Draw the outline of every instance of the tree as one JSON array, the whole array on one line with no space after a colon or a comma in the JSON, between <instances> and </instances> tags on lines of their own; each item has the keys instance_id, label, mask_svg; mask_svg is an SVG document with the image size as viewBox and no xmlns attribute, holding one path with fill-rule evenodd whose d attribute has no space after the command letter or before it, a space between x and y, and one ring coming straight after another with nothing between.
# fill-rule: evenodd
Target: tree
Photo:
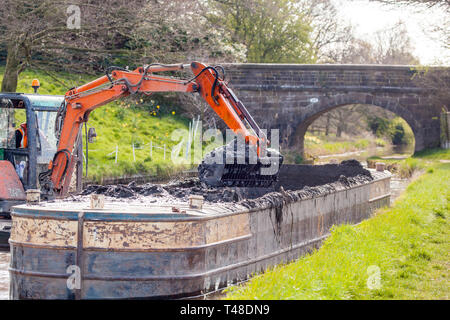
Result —
<instances>
[{"instance_id":1,"label":"tree","mask_svg":"<svg viewBox=\"0 0 450 320\"><path fill-rule=\"evenodd\" d=\"M7 53L5 73L1 91L15 91L19 74L26 68L32 67L43 70L48 73L57 70L68 70L72 72L97 73L112 65L133 66L155 62L169 63L197 59L207 60L234 58L236 53L222 45L220 35L206 24L204 17L200 13L200 5L197 1L169 0L148 1L144 0L60 0L56 1L44 0L4 0L0 9L0 30L5 37L0 38L0 49ZM79 8L79 28L70 28L75 13L72 8Z\"/></svg>"},{"instance_id":2,"label":"tree","mask_svg":"<svg viewBox=\"0 0 450 320\"><path fill-rule=\"evenodd\" d=\"M120 35L126 35L136 22L133 18L143 0L132 0L128 1L110 0L71 1L65 0L54 1L46 0L4 0L0 9L0 30L4 36L0 40L1 45L6 48L7 56L4 77L2 84L2 91L15 91L19 74L32 64L39 65L48 65L53 63L57 66L76 67L81 59L80 55L82 51L85 65L92 62L92 54L118 52L123 50L115 48L115 42L119 41ZM54 55L63 58L64 64L60 61L55 61ZM71 52L64 56L63 52ZM75 21L70 20L75 17ZM114 10L110 10L113 6Z\"/></svg>"},{"instance_id":3,"label":"tree","mask_svg":"<svg viewBox=\"0 0 450 320\"><path fill-rule=\"evenodd\" d=\"M227 39L228 44L234 46L238 44L245 46L246 58L247 62L265 63L269 62L284 63L310 63L316 60L314 48L310 37L312 29L305 15L302 10L300 1L296 0L209 0L208 4L209 8L205 16Z\"/></svg>"},{"instance_id":4,"label":"tree","mask_svg":"<svg viewBox=\"0 0 450 320\"><path fill-rule=\"evenodd\" d=\"M437 8L442 15L442 17L433 17L433 22L431 28L428 28L428 30L424 30L427 35L432 39L441 42L444 47L448 49L450 48L450 1L446 0L370 0L394 6L406 6L415 8L418 10L422 10L425 8Z\"/></svg>"},{"instance_id":5,"label":"tree","mask_svg":"<svg viewBox=\"0 0 450 320\"><path fill-rule=\"evenodd\" d=\"M349 43L347 47L335 52L335 61L340 63L363 64L381 64L404 65L414 65L420 62L412 53L413 49L409 35L403 22L400 21L393 26L379 31L375 33L371 42L355 38Z\"/></svg>"},{"instance_id":6,"label":"tree","mask_svg":"<svg viewBox=\"0 0 450 320\"><path fill-rule=\"evenodd\" d=\"M335 52L348 46L353 40L353 33L352 26L347 22L339 18L338 10L331 0L317 0L313 1L307 0L300 1L302 11L312 27L311 39L318 61L322 63L327 63L335 61Z\"/></svg>"},{"instance_id":7,"label":"tree","mask_svg":"<svg viewBox=\"0 0 450 320\"><path fill-rule=\"evenodd\" d=\"M380 31L375 34L375 43L373 57L376 64L418 64L419 60L412 55L413 48L411 43L411 39L408 34L405 24L401 20L391 27Z\"/></svg>"}]
</instances>

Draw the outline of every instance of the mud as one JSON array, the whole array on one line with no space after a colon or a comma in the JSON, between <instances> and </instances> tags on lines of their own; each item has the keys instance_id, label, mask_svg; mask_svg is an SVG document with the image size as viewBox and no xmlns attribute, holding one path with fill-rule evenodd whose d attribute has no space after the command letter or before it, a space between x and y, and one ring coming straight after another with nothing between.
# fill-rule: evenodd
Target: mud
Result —
<instances>
[{"instance_id":1,"label":"mud","mask_svg":"<svg viewBox=\"0 0 450 320\"><path fill-rule=\"evenodd\" d=\"M342 175L334 182L313 187L305 186L299 190L289 190L287 191L282 189L278 192L272 192L255 199L246 199L240 202L240 204L250 209L255 208L267 207L282 208L285 204L299 201L303 199L313 198L319 196L332 193L339 189L355 186L372 181L374 179L369 175L359 174L353 177L346 177Z\"/></svg>"},{"instance_id":2,"label":"mud","mask_svg":"<svg viewBox=\"0 0 450 320\"><path fill-rule=\"evenodd\" d=\"M323 185L335 182L339 180L341 176L348 177L346 178L361 176L371 177L370 172L362 167L362 165L356 160L347 160L337 164L313 165L283 165L280 171L279 180L274 189L278 190L282 185L285 190L299 190L305 187L311 187Z\"/></svg>"},{"instance_id":3,"label":"mud","mask_svg":"<svg viewBox=\"0 0 450 320\"><path fill-rule=\"evenodd\" d=\"M198 178L187 178L183 180L173 181L166 184L155 184L149 183L142 185L138 185L133 182L127 185L111 185L107 186L91 185L85 188L81 194L83 196L93 194L102 194L108 197L123 199L138 199L144 197L154 198L154 202L173 202L169 200L188 201L190 195L202 195L206 201L215 203L220 202L238 202L244 199L251 198L256 198L274 190L273 188L232 188L228 187L214 188L210 188L200 182Z\"/></svg>"},{"instance_id":4,"label":"mud","mask_svg":"<svg viewBox=\"0 0 450 320\"><path fill-rule=\"evenodd\" d=\"M188 178L181 180L172 181L166 184L155 184L149 183L138 186L135 182L125 185L90 185L83 190L80 196L86 196L94 193L117 199L139 199L144 202L157 203L187 202L190 195L200 195L204 197L205 201L214 203L225 202L238 202L249 208L265 204L269 204L276 207L287 201L295 201L304 197L309 197L334 191L336 187L341 186L349 187L353 185L363 183L373 179L369 171L363 168L357 160L350 160L337 164L330 164L317 166L307 165L285 165L281 167L278 184L270 188L221 187L215 188L209 187L197 178ZM83 198L74 197L69 200L83 200Z\"/></svg>"}]
</instances>

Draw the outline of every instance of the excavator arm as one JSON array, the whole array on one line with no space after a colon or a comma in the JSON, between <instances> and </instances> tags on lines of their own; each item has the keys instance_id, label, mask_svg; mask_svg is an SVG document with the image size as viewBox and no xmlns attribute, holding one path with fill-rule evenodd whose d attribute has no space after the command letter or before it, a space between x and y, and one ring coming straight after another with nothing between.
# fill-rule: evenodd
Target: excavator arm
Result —
<instances>
[{"instance_id":1,"label":"excavator arm","mask_svg":"<svg viewBox=\"0 0 450 320\"><path fill-rule=\"evenodd\" d=\"M260 142L267 142L265 137L256 123L236 96L219 75L218 68L207 66L198 62L193 62L190 66L195 76L189 80L178 79L153 74L159 72L181 70L189 66L185 65L166 65L154 64L138 68L134 71L130 71L117 67L108 68L106 75L82 86L71 89L66 93L64 101L58 113L56 127L58 139L57 151L49 166L49 171L41 174L39 178L43 193L49 195L65 196L68 191L74 168L75 162L73 151L80 128L83 123L88 121L90 113L97 108L115 100L137 93L150 94L156 92L184 92L189 93L198 92L202 97L223 120L227 126L237 134L244 137L247 144L254 146L259 150ZM215 167L200 165L199 170L205 176L214 176L217 180L218 171L222 177L226 171L236 180L236 174L230 171L230 166ZM271 183L277 179L265 177L266 184ZM221 185L221 180L210 184L216 186ZM207 183L212 180L205 179Z\"/></svg>"}]
</instances>

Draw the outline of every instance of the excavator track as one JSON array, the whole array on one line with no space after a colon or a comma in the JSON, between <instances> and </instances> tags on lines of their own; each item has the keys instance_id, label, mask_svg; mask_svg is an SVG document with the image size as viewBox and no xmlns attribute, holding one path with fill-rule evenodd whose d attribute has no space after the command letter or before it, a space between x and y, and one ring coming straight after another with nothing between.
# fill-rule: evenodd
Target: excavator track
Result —
<instances>
[{"instance_id":1,"label":"excavator track","mask_svg":"<svg viewBox=\"0 0 450 320\"><path fill-rule=\"evenodd\" d=\"M245 152L245 156L234 148L231 151L225 146L217 148L207 155L198 168L198 172L200 181L211 187L255 187L266 188L270 187L277 182L279 170L283 161L283 157L280 153L273 149L267 149L267 155L264 157L251 158L249 150L252 146L246 145ZM213 161L218 159L218 155L222 155L222 161Z\"/></svg>"}]
</instances>

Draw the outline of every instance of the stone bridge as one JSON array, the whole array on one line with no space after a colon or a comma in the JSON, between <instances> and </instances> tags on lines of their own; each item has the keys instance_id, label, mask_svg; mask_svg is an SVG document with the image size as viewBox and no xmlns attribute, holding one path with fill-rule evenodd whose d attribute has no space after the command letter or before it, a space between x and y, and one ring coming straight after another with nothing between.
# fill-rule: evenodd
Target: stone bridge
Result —
<instances>
[{"instance_id":1,"label":"stone bridge","mask_svg":"<svg viewBox=\"0 0 450 320\"><path fill-rule=\"evenodd\" d=\"M302 154L304 150L304 135L309 125L321 115L337 107L353 104L374 105L388 110L403 118L411 127L415 136L415 151L440 145L440 113L450 105L449 101L437 104L430 90L420 86L412 77L416 72L414 68L409 66L363 65L304 65L282 64L224 64L231 86L263 129L280 129L280 139L284 145L297 148Z\"/></svg>"}]
</instances>

